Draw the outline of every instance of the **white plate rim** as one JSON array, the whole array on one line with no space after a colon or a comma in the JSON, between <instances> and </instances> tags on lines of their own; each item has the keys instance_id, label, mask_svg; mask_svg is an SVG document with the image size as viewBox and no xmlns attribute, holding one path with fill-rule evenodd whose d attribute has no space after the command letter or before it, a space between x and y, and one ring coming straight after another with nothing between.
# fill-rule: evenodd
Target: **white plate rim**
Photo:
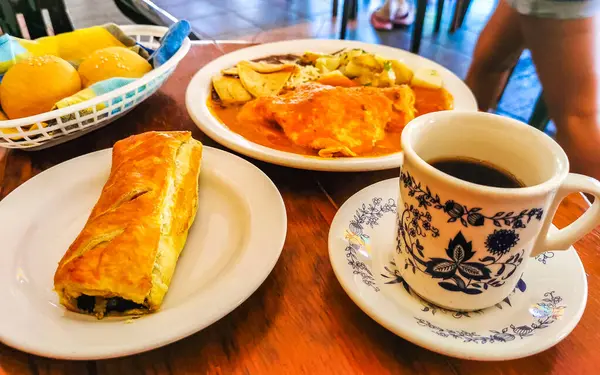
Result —
<instances>
[{"instance_id":1,"label":"white plate rim","mask_svg":"<svg viewBox=\"0 0 600 375\"><path fill-rule=\"evenodd\" d=\"M367 171L382 170L399 167L402 161L402 152L378 157L367 157L326 159L310 156L306 156L273 149L252 142L229 130L211 114L206 105L208 97L211 77L217 72L241 60L262 57L275 53L301 53L307 50L331 52L344 48L361 48L371 52L379 53L384 56L404 61L408 59L418 61L416 65L434 68L441 74L446 84L454 88L451 93L455 96L455 110L477 111L477 105L473 94L463 81L445 67L424 57L397 48L355 41L320 39L299 39L257 45L240 49L215 59L195 73L187 87L185 100L189 115L199 128L213 140L235 151L250 157L270 163L300 169L323 171Z\"/></svg>"},{"instance_id":2,"label":"white plate rim","mask_svg":"<svg viewBox=\"0 0 600 375\"><path fill-rule=\"evenodd\" d=\"M206 169L207 159L215 158L226 161L229 165L236 165L241 174L254 177L261 185L260 194L252 196L244 195L245 203L253 206L249 209L253 214L260 213L266 214L258 217L264 220L251 220L249 246L250 250L240 255L239 259L228 272L228 281L215 280L213 285L208 288L208 292L214 293L218 286L224 288L224 302L215 303L213 311L202 320L166 330L162 330L160 337L135 346L120 345L116 344L110 347L91 348L79 347L77 351L63 350L59 347L45 347L36 345L35 340L26 340L21 337L7 336L0 327L0 342L25 352L51 358L71 360L95 360L122 357L143 352L164 346L191 335L207 327L231 312L252 295L262 284L271 272L280 257L287 233L287 216L283 200L277 188L266 174L249 162L228 152L203 145L203 160L202 169ZM62 169L68 168L87 159L104 157L110 159L112 149L105 149L77 157L56 165L38 174L19 186L0 202L0 215L4 215L6 211L18 205L19 199L33 189L39 181ZM193 317L197 307L192 307L194 300L202 299L198 295L171 311L183 311L179 316ZM271 210L257 210L269 201ZM257 261L252 261L252 254L260 256ZM240 283L233 280L242 277L244 282ZM160 311L147 316L159 316ZM3 268L0 264L0 280ZM228 168L223 168L224 173L228 173ZM145 318L135 320L136 324ZM134 326L132 324L120 326L125 327Z\"/></svg>"},{"instance_id":3,"label":"white plate rim","mask_svg":"<svg viewBox=\"0 0 600 375\"><path fill-rule=\"evenodd\" d=\"M530 346L525 350L518 352L510 350L495 352L482 345L468 347L459 341L442 340L437 341L428 337L427 333L411 329L402 325L402 321L397 321L383 310L375 307L363 296L359 293L354 282L346 276L344 268L348 266L346 262L339 260L343 257L339 255L340 246L335 244L339 234L336 229L343 228L347 218L352 216L362 196L366 196L369 191L387 187L387 185L398 187L400 179L396 177L375 183L362 189L347 199L337 212L331 224L328 239L328 250L330 262L338 281L346 293L359 308L379 324L391 332L414 344L435 352L452 357L469 360L488 361L511 360L531 356L544 351L556 345L569 335L579 322L584 312L587 303L588 289L586 274L577 251L571 246L567 251L574 255L574 267L578 268L578 273L582 287L581 292L582 298L575 307L575 312L568 321L563 320L559 331L554 340ZM381 293L381 298L386 299L385 294ZM379 281L381 277L375 276L375 280ZM368 196L373 197L374 193ZM395 191L395 196L399 195Z\"/></svg>"}]
</instances>

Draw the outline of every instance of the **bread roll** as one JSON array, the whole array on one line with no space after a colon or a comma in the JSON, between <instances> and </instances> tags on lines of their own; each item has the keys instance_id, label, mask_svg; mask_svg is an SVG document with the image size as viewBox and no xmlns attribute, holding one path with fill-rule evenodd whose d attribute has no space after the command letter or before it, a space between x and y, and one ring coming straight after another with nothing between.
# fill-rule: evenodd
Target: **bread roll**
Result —
<instances>
[{"instance_id":1,"label":"bread roll","mask_svg":"<svg viewBox=\"0 0 600 375\"><path fill-rule=\"evenodd\" d=\"M46 55L24 59L12 66L5 75L0 86L0 101L5 114L11 119L22 118L50 111L56 102L78 92L81 88L81 80L75 68L66 61L56 56Z\"/></svg>"},{"instance_id":2,"label":"bread roll","mask_svg":"<svg viewBox=\"0 0 600 375\"><path fill-rule=\"evenodd\" d=\"M95 51L80 64L78 71L82 80L83 86L87 87L97 82L116 77L133 78L137 78L141 77L152 69L151 65L142 57L129 49L122 47L110 47Z\"/></svg>"}]
</instances>

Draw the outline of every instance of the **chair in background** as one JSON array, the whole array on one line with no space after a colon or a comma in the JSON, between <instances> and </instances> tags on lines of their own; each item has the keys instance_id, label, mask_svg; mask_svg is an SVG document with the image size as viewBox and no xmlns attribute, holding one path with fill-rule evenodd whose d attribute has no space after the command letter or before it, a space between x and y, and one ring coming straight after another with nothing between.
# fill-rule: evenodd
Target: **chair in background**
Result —
<instances>
[{"instance_id":1,"label":"chair in background","mask_svg":"<svg viewBox=\"0 0 600 375\"><path fill-rule=\"evenodd\" d=\"M136 24L143 24L167 26L177 21L174 17L165 11L162 11L164 19L160 17L158 12L153 12L149 4L147 3L140 2L138 7L136 0L113 0L118 9L128 18Z\"/></svg>"},{"instance_id":2,"label":"chair in background","mask_svg":"<svg viewBox=\"0 0 600 375\"><path fill-rule=\"evenodd\" d=\"M423 30L428 0L415 0L416 4L416 13L411 38L410 51L417 54L419 53ZM356 19L358 8L358 0L342 0L342 16L339 37L339 39L346 39L347 27L349 21ZM457 0L453 19L450 28L450 32L453 32L462 25L470 4L472 0ZM437 5L435 24L434 31L438 32L440 28L443 12L444 0L438 0ZM333 0L332 16L336 18L338 14L339 0Z\"/></svg>"},{"instance_id":3,"label":"chair in background","mask_svg":"<svg viewBox=\"0 0 600 375\"><path fill-rule=\"evenodd\" d=\"M545 102L543 98L543 90L537 98L535 102L534 107L530 116L527 122L530 125L541 131L545 131L550 121L547 107ZM517 62L510 71L509 76L497 99L495 103L494 108L495 109L505 93L507 87L509 82L515 71L518 61Z\"/></svg>"},{"instance_id":4,"label":"chair in background","mask_svg":"<svg viewBox=\"0 0 600 375\"><path fill-rule=\"evenodd\" d=\"M418 54L419 52L425 19L426 9L428 4L428 0L414 0L417 2L416 6L417 6L411 41L410 51ZM455 6L453 17L450 25L449 32L452 33L462 26L472 0L457 0ZM445 0L437 0L437 3L434 26L434 32L437 33L440 31Z\"/></svg>"},{"instance_id":5,"label":"chair in background","mask_svg":"<svg viewBox=\"0 0 600 375\"><path fill-rule=\"evenodd\" d=\"M472 0L457 0L456 2L452 20L450 25L449 32L452 33L462 26ZM441 26L441 22L443 14L444 5L446 0L438 0L435 18L434 28L434 32L439 32Z\"/></svg>"},{"instance_id":6,"label":"chair in background","mask_svg":"<svg viewBox=\"0 0 600 375\"><path fill-rule=\"evenodd\" d=\"M149 0L114 0L116 5L125 16L135 23L140 24L145 24L163 26L167 27L178 21L178 19ZM189 36L191 40L200 40L201 38L197 34L192 31Z\"/></svg>"},{"instance_id":7,"label":"chair in background","mask_svg":"<svg viewBox=\"0 0 600 375\"><path fill-rule=\"evenodd\" d=\"M7 33L14 36L26 39L32 39L72 31L74 28L63 1L59 0L3 0L0 4L0 27L3 33Z\"/></svg>"},{"instance_id":8,"label":"chair in background","mask_svg":"<svg viewBox=\"0 0 600 375\"><path fill-rule=\"evenodd\" d=\"M419 54L421 41L422 37L425 18L426 10L428 4L428 0L415 0L417 4L416 3L416 8L415 21L413 25L413 29L411 37L410 52L417 54ZM445 0L437 0L441 2Z\"/></svg>"},{"instance_id":9,"label":"chair in background","mask_svg":"<svg viewBox=\"0 0 600 375\"><path fill-rule=\"evenodd\" d=\"M415 21L413 28L411 40L410 51L418 54L422 37L424 20L427 4L427 0L415 0L417 3L417 7ZM339 37L339 39L346 39L348 21L356 19L358 11L358 0L343 0L342 9L342 16ZM333 5L332 16L337 18L338 10L339 0L333 0Z\"/></svg>"},{"instance_id":10,"label":"chair in background","mask_svg":"<svg viewBox=\"0 0 600 375\"><path fill-rule=\"evenodd\" d=\"M545 131L550 121L550 117L549 116L547 107L545 102L543 98L543 91L538 97L534 106L533 112L528 121L528 123L538 129L538 130Z\"/></svg>"},{"instance_id":11,"label":"chair in background","mask_svg":"<svg viewBox=\"0 0 600 375\"><path fill-rule=\"evenodd\" d=\"M417 6L416 15L411 40L410 52L418 54L419 53L427 4L428 0L417 0ZM539 94L530 117L527 122L541 131L545 130L550 120L547 108L543 98L543 93ZM457 0L454 15L450 27L449 32L453 32L462 26L472 0ZM434 32L439 32L440 28L443 11L444 0L438 0L437 5L435 22L434 27ZM497 101L499 102L506 88L506 84ZM514 66L509 76L513 76Z\"/></svg>"},{"instance_id":12,"label":"chair in background","mask_svg":"<svg viewBox=\"0 0 600 375\"><path fill-rule=\"evenodd\" d=\"M350 20L355 20L357 16L358 10L358 0L343 0L342 11L342 16L340 30L339 39L345 39L347 32L347 25ZM333 0L332 17L337 17L338 13L339 0Z\"/></svg>"},{"instance_id":13,"label":"chair in background","mask_svg":"<svg viewBox=\"0 0 600 375\"><path fill-rule=\"evenodd\" d=\"M410 52L417 54L419 54L428 2L428 0L414 0L416 3L416 9L415 20L412 31L410 47ZM454 32L457 28L461 26L463 22L470 4L472 0L457 0L456 7L450 29L450 32ZM443 11L444 0L438 0L437 4L435 21L434 32L439 32Z\"/></svg>"},{"instance_id":14,"label":"chair in background","mask_svg":"<svg viewBox=\"0 0 600 375\"><path fill-rule=\"evenodd\" d=\"M73 24L69 16L67 7L63 0L0 0L0 28L3 33L26 39L35 39L40 37L54 35L75 30ZM131 19L134 23L164 26L168 26L177 21L177 19L148 0L114 0L117 6L125 16ZM200 39L193 31L189 37L196 40Z\"/></svg>"}]
</instances>

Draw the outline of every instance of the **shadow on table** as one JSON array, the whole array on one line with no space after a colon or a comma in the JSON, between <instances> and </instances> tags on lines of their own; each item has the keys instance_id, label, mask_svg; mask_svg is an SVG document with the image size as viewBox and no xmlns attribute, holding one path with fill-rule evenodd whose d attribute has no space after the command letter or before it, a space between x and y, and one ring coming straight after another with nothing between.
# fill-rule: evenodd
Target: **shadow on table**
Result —
<instances>
[{"instance_id":1,"label":"shadow on table","mask_svg":"<svg viewBox=\"0 0 600 375\"><path fill-rule=\"evenodd\" d=\"M223 363L227 363L230 369L243 369L238 365L241 358L253 357L253 352L269 331L272 322L276 317L280 309L281 299L277 295L282 287L271 275L258 290L235 310L207 328L189 337L165 347L133 356L97 362L98 373L107 374L126 374L131 375L153 373L186 373L190 372L202 374L217 373L224 370ZM168 330L168 327L157 327L156 329Z\"/></svg>"}]
</instances>

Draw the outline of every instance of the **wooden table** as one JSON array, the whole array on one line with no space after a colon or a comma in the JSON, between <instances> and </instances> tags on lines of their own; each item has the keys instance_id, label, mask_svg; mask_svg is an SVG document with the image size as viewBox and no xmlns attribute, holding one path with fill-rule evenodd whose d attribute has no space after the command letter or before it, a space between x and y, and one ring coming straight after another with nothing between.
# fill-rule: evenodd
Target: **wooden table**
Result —
<instances>
[{"instance_id":1,"label":"wooden table","mask_svg":"<svg viewBox=\"0 0 600 375\"><path fill-rule=\"evenodd\" d=\"M178 342L150 352L118 359L98 361L59 361L26 354L0 344L0 374L75 374L79 375L194 374L406 374L593 374L600 368L596 345L600 340L600 263L597 259L600 237L598 229L576 244L589 276L589 296L586 310L581 321L570 336L553 348L532 357L508 362L488 363L460 360L436 354L412 344L386 330L361 311L344 292L333 273L328 257L327 238L330 224L339 206L358 190L377 181L398 176L398 170L369 173L321 173L297 170L251 161L270 176L281 192L288 212L288 234L281 257L265 283L245 302L230 314L206 329ZM191 130L196 138L213 147L221 147L199 131L188 115L184 103L185 89L192 75L205 64L223 53L244 47L238 43L196 44L162 89L123 118L104 128L62 145L38 152L0 151L0 199L34 175L54 165L83 154L112 146L117 140L148 130ZM554 221L557 226L563 227L582 213L587 206L581 196L575 194L564 201Z\"/></svg>"}]
</instances>

